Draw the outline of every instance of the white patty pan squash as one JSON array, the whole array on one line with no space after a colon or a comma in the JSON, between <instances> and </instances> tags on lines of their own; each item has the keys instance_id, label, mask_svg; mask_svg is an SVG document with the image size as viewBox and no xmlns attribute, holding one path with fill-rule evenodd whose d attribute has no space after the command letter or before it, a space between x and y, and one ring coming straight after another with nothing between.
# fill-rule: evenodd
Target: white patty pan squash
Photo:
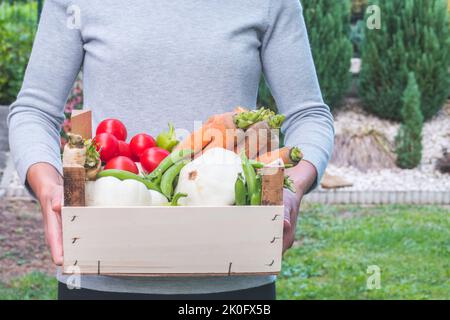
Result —
<instances>
[{"instance_id":1,"label":"white patty pan squash","mask_svg":"<svg viewBox=\"0 0 450 320\"><path fill-rule=\"evenodd\" d=\"M106 177L98 179L94 182L86 184L86 198L87 206L110 206L117 207L140 206L151 206L153 202L151 196L155 197L155 205L162 205L165 203L162 194L161 196L156 192L152 193L152 191L148 190L144 184L135 180L126 180L122 181L113 177Z\"/></svg>"},{"instance_id":2,"label":"white patty pan squash","mask_svg":"<svg viewBox=\"0 0 450 320\"><path fill-rule=\"evenodd\" d=\"M180 205L193 206L227 206L234 205L235 201L235 194L234 187L238 174L242 172L242 165L240 157L234 152L221 148L215 148L205 152L202 156L187 164L181 171L175 193L186 193L188 196L179 200Z\"/></svg>"}]
</instances>

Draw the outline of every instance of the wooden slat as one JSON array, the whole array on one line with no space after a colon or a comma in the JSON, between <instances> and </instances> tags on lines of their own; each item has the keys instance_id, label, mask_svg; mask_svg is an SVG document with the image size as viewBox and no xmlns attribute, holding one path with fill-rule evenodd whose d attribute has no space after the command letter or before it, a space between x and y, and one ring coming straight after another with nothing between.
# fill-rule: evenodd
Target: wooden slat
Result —
<instances>
[{"instance_id":1,"label":"wooden slat","mask_svg":"<svg viewBox=\"0 0 450 320\"><path fill-rule=\"evenodd\" d=\"M263 168L260 172L262 176L262 206L276 206L283 205L283 196L284 174L284 168L275 166L276 167L267 167Z\"/></svg>"},{"instance_id":2,"label":"wooden slat","mask_svg":"<svg viewBox=\"0 0 450 320\"><path fill-rule=\"evenodd\" d=\"M72 133L81 135L84 139L91 139L92 137L92 112L89 110L74 110L72 111L71 120L71 131Z\"/></svg>"},{"instance_id":3,"label":"wooden slat","mask_svg":"<svg viewBox=\"0 0 450 320\"><path fill-rule=\"evenodd\" d=\"M231 207L149 207L115 208L88 207L82 208L65 207L62 212L63 222L64 270L76 264L83 274L107 274L160 276L201 275L277 274L281 268L281 261L283 226L283 206L263 207Z\"/></svg>"},{"instance_id":4,"label":"wooden slat","mask_svg":"<svg viewBox=\"0 0 450 320\"><path fill-rule=\"evenodd\" d=\"M85 171L84 167L80 166L66 166L63 168L64 184L64 206L69 207L80 207L85 206Z\"/></svg>"}]
</instances>

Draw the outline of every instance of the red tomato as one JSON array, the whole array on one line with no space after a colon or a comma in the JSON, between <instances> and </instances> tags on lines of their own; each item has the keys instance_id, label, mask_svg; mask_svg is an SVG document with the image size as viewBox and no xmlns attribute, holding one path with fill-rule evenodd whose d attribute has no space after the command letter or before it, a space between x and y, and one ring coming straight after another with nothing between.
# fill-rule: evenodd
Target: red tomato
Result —
<instances>
[{"instance_id":1,"label":"red tomato","mask_svg":"<svg viewBox=\"0 0 450 320\"><path fill-rule=\"evenodd\" d=\"M150 173L158 167L162 160L168 156L171 153L164 149L158 147L154 147L149 149L148 149L143 152L140 158L140 160L142 167L146 173Z\"/></svg>"},{"instance_id":2,"label":"red tomato","mask_svg":"<svg viewBox=\"0 0 450 320\"><path fill-rule=\"evenodd\" d=\"M118 141L119 145L119 155L122 156L127 157L131 159L132 159L132 154L131 149L129 145L129 144L124 141Z\"/></svg>"},{"instance_id":3,"label":"red tomato","mask_svg":"<svg viewBox=\"0 0 450 320\"><path fill-rule=\"evenodd\" d=\"M97 149L100 153L100 157L103 162L106 162L115 157L119 155L119 145L118 141L114 135L107 133L103 133L96 135L95 139L94 137L96 143Z\"/></svg>"},{"instance_id":4,"label":"red tomato","mask_svg":"<svg viewBox=\"0 0 450 320\"><path fill-rule=\"evenodd\" d=\"M152 148L156 146L156 143L154 139L149 135L143 133L135 135L130 142L130 146L133 157L135 160L140 158L141 154L146 150Z\"/></svg>"},{"instance_id":5,"label":"red tomato","mask_svg":"<svg viewBox=\"0 0 450 320\"><path fill-rule=\"evenodd\" d=\"M108 161L105 167L106 171L108 169L114 169L132 172L132 173L139 174L139 170L134 161L127 157L123 156L118 156Z\"/></svg>"},{"instance_id":6,"label":"red tomato","mask_svg":"<svg viewBox=\"0 0 450 320\"><path fill-rule=\"evenodd\" d=\"M127 132L126 128L122 122L116 119L104 119L98 126L96 132L97 135L103 133L109 133L115 136L118 140L125 141L127 137Z\"/></svg>"}]
</instances>

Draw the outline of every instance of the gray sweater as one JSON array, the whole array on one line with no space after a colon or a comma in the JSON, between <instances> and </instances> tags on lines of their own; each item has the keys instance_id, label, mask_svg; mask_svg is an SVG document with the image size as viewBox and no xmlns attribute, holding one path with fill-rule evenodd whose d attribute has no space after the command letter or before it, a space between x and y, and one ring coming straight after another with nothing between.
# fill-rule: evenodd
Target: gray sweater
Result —
<instances>
[{"instance_id":1,"label":"gray sweater","mask_svg":"<svg viewBox=\"0 0 450 320\"><path fill-rule=\"evenodd\" d=\"M287 145L301 147L306 159L315 166L320 178L324 172L333 148L333 121L329 109L323 102L309 44L301 7L298 0L138 0L128 1L104 0L46 0L39 27L23 85L16 101L11 105L9 117L10 146L19 175L25 184L28 167L38 162L47 162L61 172L62 168L59 145L59 131L64 118L64 106L74 80L83 65L84 96L85 106L93 110L95 127L102 119L110 117L121 119L127 127L131 136L139 132L145 132L155 135L166 127L169 120L177 127L192 130L195 121L202 121L212 114L230 111L238 105L254 108L256 103L259 80L262 72L270 87L279 109L287 118L282 129ZM243 289L263 285L275 279L271 277L242 277L151 279L91 276L81 278L81 287L109 291L160 293L204 293Z\"/></svg>"}]
</instances>

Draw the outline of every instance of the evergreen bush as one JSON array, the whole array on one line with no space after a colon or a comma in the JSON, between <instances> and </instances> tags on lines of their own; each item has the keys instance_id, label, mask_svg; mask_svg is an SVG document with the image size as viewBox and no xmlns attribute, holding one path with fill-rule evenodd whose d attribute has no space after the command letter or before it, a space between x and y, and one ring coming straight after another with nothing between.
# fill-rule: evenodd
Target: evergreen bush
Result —
<instances>
[{"instance_id":1,"label":"evergreen bush","mask_svg":"<svg viewBox=\"0 0 450 320\"><path fill-rule=\"evenodd\" d=\"M396 138L396 143L397 165L402 168L407 169L411 169L416 167L420 164L422 157L422 139L423 117L420 104L421 102L421 96L414 73L410 73L408 77L408 84L402 97L403 105L401 110L402 122L403 122Z\"/></svg>"},{"instance_id":2,"label":"evergreen bush","mask_svg":"<svg viewBox=\"0 0 450 320\"><path fill-rule=\"evenodd\" d=\"M369 111L381 117L396 120L401 120L401 97L407 85L409 72L414 71L421 95L421 108L425 119L429 119L440 110L447 98L449 92L450 78L448 70L450 62L450 40L448 23L447 0L371 0L369 4L377 4L381 10L381 30L372 30L366 29L362 51L362 68L360 76L360 94L364 107Z\"/></svg>"}]
</instances>

